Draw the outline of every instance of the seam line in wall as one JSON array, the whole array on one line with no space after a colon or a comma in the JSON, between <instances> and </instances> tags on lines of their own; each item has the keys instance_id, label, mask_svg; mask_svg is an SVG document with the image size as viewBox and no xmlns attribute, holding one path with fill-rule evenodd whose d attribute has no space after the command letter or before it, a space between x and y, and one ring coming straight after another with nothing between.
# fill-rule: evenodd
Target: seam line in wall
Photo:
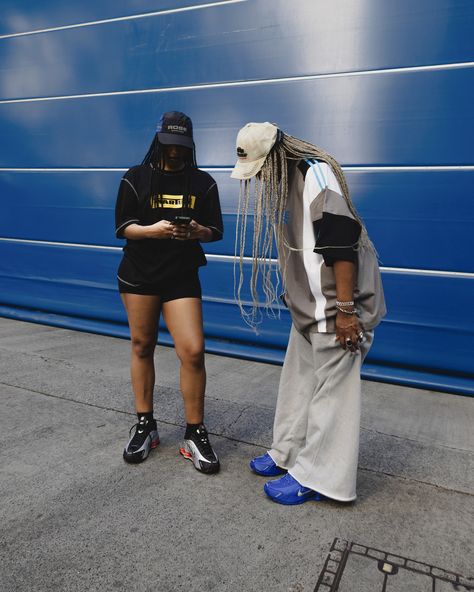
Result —
<instances>
[{"instance_id":1,"label":"seam line in wall","mask_svg":"<svg viewBox=\"0 0 474 592\"><path fill-rule=\"evenodd\" d=\"M25 244L41 245L87 249L91 249L109 251L122 251L122 247L107 246L86 244L48 241L29 239L20 239L4 237L0 237L0 242L9 242ZM418 275L428 275L449 277L474 279L474 273L470 272L461 272L437 270L432 270L408 268L387 267L381 266L380 268L384 273ZM211 260L219 261L234 262L234 256L230 255L208 254L205 256ZM251 263L252 257L244 257L243 260L246 263ZM277 265L277 260L272 258L271 262Z\"/></svg>"},{"instance_id":2,"label":"seam line in wall","mask_svg":"<svg viewBox=\"0 0 474 592\"><path fill-rule=\"evenodd\" d=\"M358 166L341 166L345 172L431 172L468 171L474 171L474 165L439 165L407 166L403 165L399 166ZM127 168L104 167L100 168L87 167L81 168L57 168L53 167L47 168L39 168L0 167L0 172L37 173L56 173L97 172L105 172L122 173L127 171ZM211 173L230 173L234 167L198 167L202 170Z\"/></svg>"},{"instance_id":3,"label":"seam line in wall","mask_svg":"<svg viewBox=\"0 0 474 592\"><path fill-rule=\"evenodd\" d=\"M266 79L257 79L211 83L206 83L184 86L167 87L146 89L138 89L122 91L113 91L44 97L38 97L7 99L0 100L0 105L66 100L72 100L107 97L176 92L250 86L315 80L373 75L407 73L431 71L443 71L457 69L474 68L474 62L462 62L436 65L416 66L405 67L331 73Z\"/></svg>"},{"instance_id":4,"label":"seam line in wall","mask_svg":"<svg viewBox=\"0 0 474 592\"><path fill-rule=\"evenodd\" d=\"M212 2L189 6L137 14L119 17L115 17L93 21L85 21L87 22L59 26L29 31L5 34L0 36L0 40L5 39L18 37L29 36L59 31L87 27L119 22L148 18L165 15L191 11L215 7L246 2L249 0L224 0L217 2Z\"/></svg>"}]
</instances>

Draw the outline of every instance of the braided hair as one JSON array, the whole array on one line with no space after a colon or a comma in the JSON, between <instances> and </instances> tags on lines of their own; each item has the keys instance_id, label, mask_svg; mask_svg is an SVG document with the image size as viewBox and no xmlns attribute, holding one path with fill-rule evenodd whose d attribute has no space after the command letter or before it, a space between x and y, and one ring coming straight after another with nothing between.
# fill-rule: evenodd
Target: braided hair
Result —
<instances>
[{"instance_id":1,"label":"braided hair","mask_svg":"<svg viewBox=\"0 0 474 592\"><path fill-rule=\"evenodd\" d=\"M164 155L164 146L159 140L158 133L156 133L142 162L142 165L150 166L152 170L150 181L150 199L155 200L163 206L162 181L162 175L164 171L165 162ZM183 200L182 211L183 215L188 215L190 201L191 183L191 176L192 170L197 168L195 145L193 144L193 148L185 148L184 161L184 177Z\"/></svg>"},{"instance_id":2,"label":"braided hair","mask_svg":"<svg viewBox=\"0 0 474 592\"><path fill-rule=\"evenodd\" d=\"M235 295L244 321L254 329L262 320L259 304L258 288L260 283L265 297L264 307L269 317L279 317L280 307L280 292L285 288L285 273L281 273L273 255L274 237L280 258L292 251L302 250L293 247L286 242L283 231L288 193L289 170L301 159L314 158L329 164L341 188L342 195L350 211L361 226L361 232L357 248L366 248L375 250L368 236L366 229L351 200L347 183L341 167L335 159L323 150L309 143L278 130L277 140L268 155L260 171L253 180L254 188L252 193L252 179L241 181L240 189L235 246L234 285ZM244 282L244 257L247 235L247 221L253 200L253 227L250 287L251 302L242 302L241 292ZM281 267L286 270L286 262ZM237 279L237 261L239 270Z\"/></svg>"}]
</instances>

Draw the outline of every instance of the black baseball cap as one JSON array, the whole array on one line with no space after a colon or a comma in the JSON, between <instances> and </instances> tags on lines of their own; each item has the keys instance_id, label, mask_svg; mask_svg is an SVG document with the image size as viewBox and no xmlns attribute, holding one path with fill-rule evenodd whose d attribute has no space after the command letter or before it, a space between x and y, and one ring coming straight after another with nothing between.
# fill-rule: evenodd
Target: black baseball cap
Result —
<instances>
[{"instance_id":1,"label":"black baseball cap","mask_svg":"<svg viewBox=\"0 0 474 592\"><path fill-rule=\"evenodd\" d=\"M166 145L180 145L189 148L193 148L194 144L193 139L193 128L191 119L182 112L172 111L164 113L161 117L157 127L157 134L160 143Z\"/></svg>"}]
</instances>

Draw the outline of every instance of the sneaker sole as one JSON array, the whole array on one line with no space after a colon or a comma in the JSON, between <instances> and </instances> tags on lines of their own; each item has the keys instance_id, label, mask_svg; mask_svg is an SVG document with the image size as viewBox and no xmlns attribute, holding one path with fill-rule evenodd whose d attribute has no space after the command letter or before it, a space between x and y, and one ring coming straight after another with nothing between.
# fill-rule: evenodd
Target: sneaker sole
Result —
<instances>
[{"instance_id":1,"label":"sneaker sole","mask_svg":"<svg viewBox=\"0 0 474 592\"><path fill-rule=\"evenodd\" d=\"M274 502L283 505L299 505L309 501L314 501L316 502L323 501L326 499L322 494L317 493L310 497L302 497L294 501L286 501L273 497L267 490L264 485L264 490L267 496Z\"/></svg>"}]
</instances>

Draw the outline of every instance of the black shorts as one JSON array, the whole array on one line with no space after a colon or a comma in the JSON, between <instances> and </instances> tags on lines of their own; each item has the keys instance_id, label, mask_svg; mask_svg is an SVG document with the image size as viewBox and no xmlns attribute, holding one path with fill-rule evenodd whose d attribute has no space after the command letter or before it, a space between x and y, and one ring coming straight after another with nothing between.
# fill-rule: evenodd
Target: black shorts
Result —
<instances>
[{"instance_id":1,"label":"black shorts","mask_svg":"<svg viewBox=\"0 0 474 592\"><path fill-rule=\"evenodd\" d=\"M201 286L197 269L185 271L180 275L169 278L161 282L151 284L145 283L133 285L122 278L118 277L118 287L120 293L126 293L142 295L153 295L161 297L161 302L166 302L183 298L201 298Z\"/></svg>"}]
</instances>

